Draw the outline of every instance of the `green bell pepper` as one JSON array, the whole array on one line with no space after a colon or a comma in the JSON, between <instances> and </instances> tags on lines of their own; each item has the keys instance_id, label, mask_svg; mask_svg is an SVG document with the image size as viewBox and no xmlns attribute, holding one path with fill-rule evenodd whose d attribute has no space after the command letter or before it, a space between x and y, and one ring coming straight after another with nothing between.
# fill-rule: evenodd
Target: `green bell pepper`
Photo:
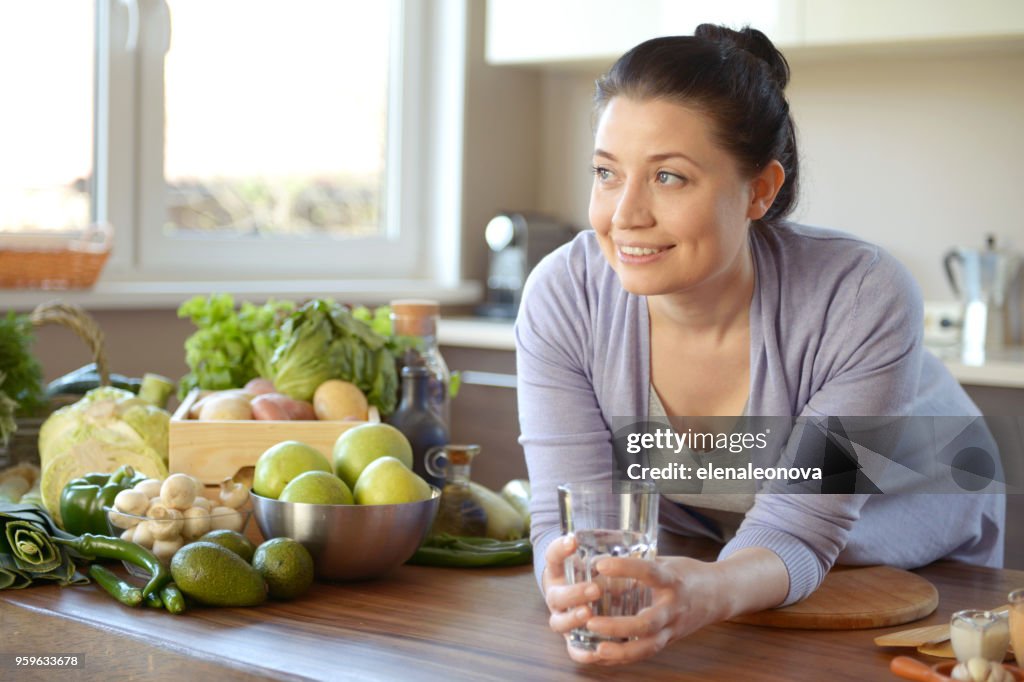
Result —
<instances>
[{"instance_id":1,"label":"green bell pepper","mask_svg":"<svg viewBox=\"0 0 1024 682\"><path fill-rule=\"evenodd\" d=\"M69 533L76 535L88 533L108 536L110 532L103 506L112 507L114 499L121 490L129 489L146 478L143 474L137 474L130 465L122 465L113 474L92 473L68 482L62 490L60 501L60 513L64 528Z\"/></svg>"}]
</instances>

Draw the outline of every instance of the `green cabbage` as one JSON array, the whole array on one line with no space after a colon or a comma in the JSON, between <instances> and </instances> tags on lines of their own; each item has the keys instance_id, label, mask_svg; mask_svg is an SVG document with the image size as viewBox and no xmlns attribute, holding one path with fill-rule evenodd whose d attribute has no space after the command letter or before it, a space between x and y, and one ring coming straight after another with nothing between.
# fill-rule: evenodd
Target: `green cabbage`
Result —
<instances>
[{"instance_id":1,"label":"green cabbage","mask_svg":"<svg viewBox=\"0 0 1024 682\"><path fill-rule=\"evenodd\" d=\"M50 462L72 450L74 446L86 441L92 441L126 450L134 450L154 457L165 464L168 460L168 439L170 415L167 411L141 400L129 391L111 387L101 387L87 392L82 399L71 405L59 409L51 414L40 428L39 442L40 464L44 472Z\"/></svg>"}]
</instances>

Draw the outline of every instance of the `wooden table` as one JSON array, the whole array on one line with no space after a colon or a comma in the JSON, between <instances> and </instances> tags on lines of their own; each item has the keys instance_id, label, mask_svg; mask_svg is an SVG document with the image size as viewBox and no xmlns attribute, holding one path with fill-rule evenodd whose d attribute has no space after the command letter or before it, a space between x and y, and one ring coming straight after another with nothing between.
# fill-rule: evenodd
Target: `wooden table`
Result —
<instances>
[{"instance_id":1,"label":"wooden table","mask_svg":"<svg viewBox=\"0 0 1024 682\"><path fill-rule=\"evenodd\" d=\"M783 630L724 623L710 627L674 643L654 658L626 669L576 665L567 657L562 639L547 628L547 615L530 568L486 569L449 569L404 566L382 580L350 584L318 584L302 599L247 609L196 608L177 618L163 611L122 607L94 585L66 588L44 586L0 593L0 679L79 680L115 679L238 680L255 678L357 680L534 680L592 679L643 680L895 680L887 668L896 651L878 649L871 640L878 634L903 628L832 632ZM961 608L998 606L1012 588L1024 586L1024 571L994 570L941 561L918 572L938 586L941 601L937 612L917 624L947 623L951 613ZM84 655L82 668L55 670L14 668L9 655L76 654ZM713 549L696 542L689 554L707 556Z\"/></svg>"}]
</instances>

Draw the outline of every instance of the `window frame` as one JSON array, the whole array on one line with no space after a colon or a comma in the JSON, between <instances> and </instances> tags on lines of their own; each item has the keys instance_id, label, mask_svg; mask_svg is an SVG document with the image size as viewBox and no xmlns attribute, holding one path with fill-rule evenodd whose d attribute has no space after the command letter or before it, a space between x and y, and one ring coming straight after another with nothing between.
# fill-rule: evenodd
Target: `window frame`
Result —
<instances>
[{"instance_id":1,"label":"window frame","mask_svg":"<svg viewBox=\"0 0 1024 682\"><path fill-rule=\"evenodd\" d=\"M341 290L348 279L404 286L413 281L440 287L459 287L462 168L462 128L465 91L466 31L466 0L391 0L400 19L399 39L393 42L393 62L402 64L401 88L393 88L389 106L386 204L381 208L386 222L385 235L371 238L219 239L204 241L166 239L161 232L164 219L163 140L163 56L169 41L169 14L164 0L97 0L96 117L93 218L115 225L114 249L103 278L110 282L257 281L307 280L318 284L333 280Z\"/></svg>"}]
</instances>

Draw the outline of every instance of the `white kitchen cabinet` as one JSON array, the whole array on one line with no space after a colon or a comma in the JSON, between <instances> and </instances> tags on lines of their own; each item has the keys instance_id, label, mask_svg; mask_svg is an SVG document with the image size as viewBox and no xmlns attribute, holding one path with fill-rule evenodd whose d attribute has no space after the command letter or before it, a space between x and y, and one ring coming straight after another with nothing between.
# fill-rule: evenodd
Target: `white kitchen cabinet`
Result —
<instances>
[{"instance_id":1,"label":"white kitchen cabinet","mask_svg":"<svg viewBox=\"0 0 1024 682\"><path fill-rule=\"evenodd\" d=\"M1024 3L1020 0L803 0L803 35L800 42L807 46L877 43L914 43L924 41L953 41L1024 37Z\"/></svg>"},{"instance_id":2,"label":"white kitchen cabinet","mask_svg":"<svg viewBox=\"0 0 1024 682\"><path fill-rule=\"evenodd\" d=\"M823 49L845 54L851 49L885 46L942 46L951 44L1024 46L1024 0L628 0L488 0L486 55L491 64L548 67L604 68L631 47L651 37L688 34L701 22L719 23L738 28L748 24L765 32L788 56L821 55Z\"/></svg>"},{"instance_id":3,"label":"white kitchen cabinet","mask_svg":"<svg viewBox=\"0 0 1024 682\"><path fill-rule=\"evenodd\" d=\"M716 0L712 2L694 2L685 0L496 0L488 0L486 55L491 64L546 65L607 65L628 49L645 40L658 36L690 34L702 22L721 23L736 27L749 24L766 32L780 45L792 43L799 38L799 10L803 0Z\"/></svg>"}]
</instances>

